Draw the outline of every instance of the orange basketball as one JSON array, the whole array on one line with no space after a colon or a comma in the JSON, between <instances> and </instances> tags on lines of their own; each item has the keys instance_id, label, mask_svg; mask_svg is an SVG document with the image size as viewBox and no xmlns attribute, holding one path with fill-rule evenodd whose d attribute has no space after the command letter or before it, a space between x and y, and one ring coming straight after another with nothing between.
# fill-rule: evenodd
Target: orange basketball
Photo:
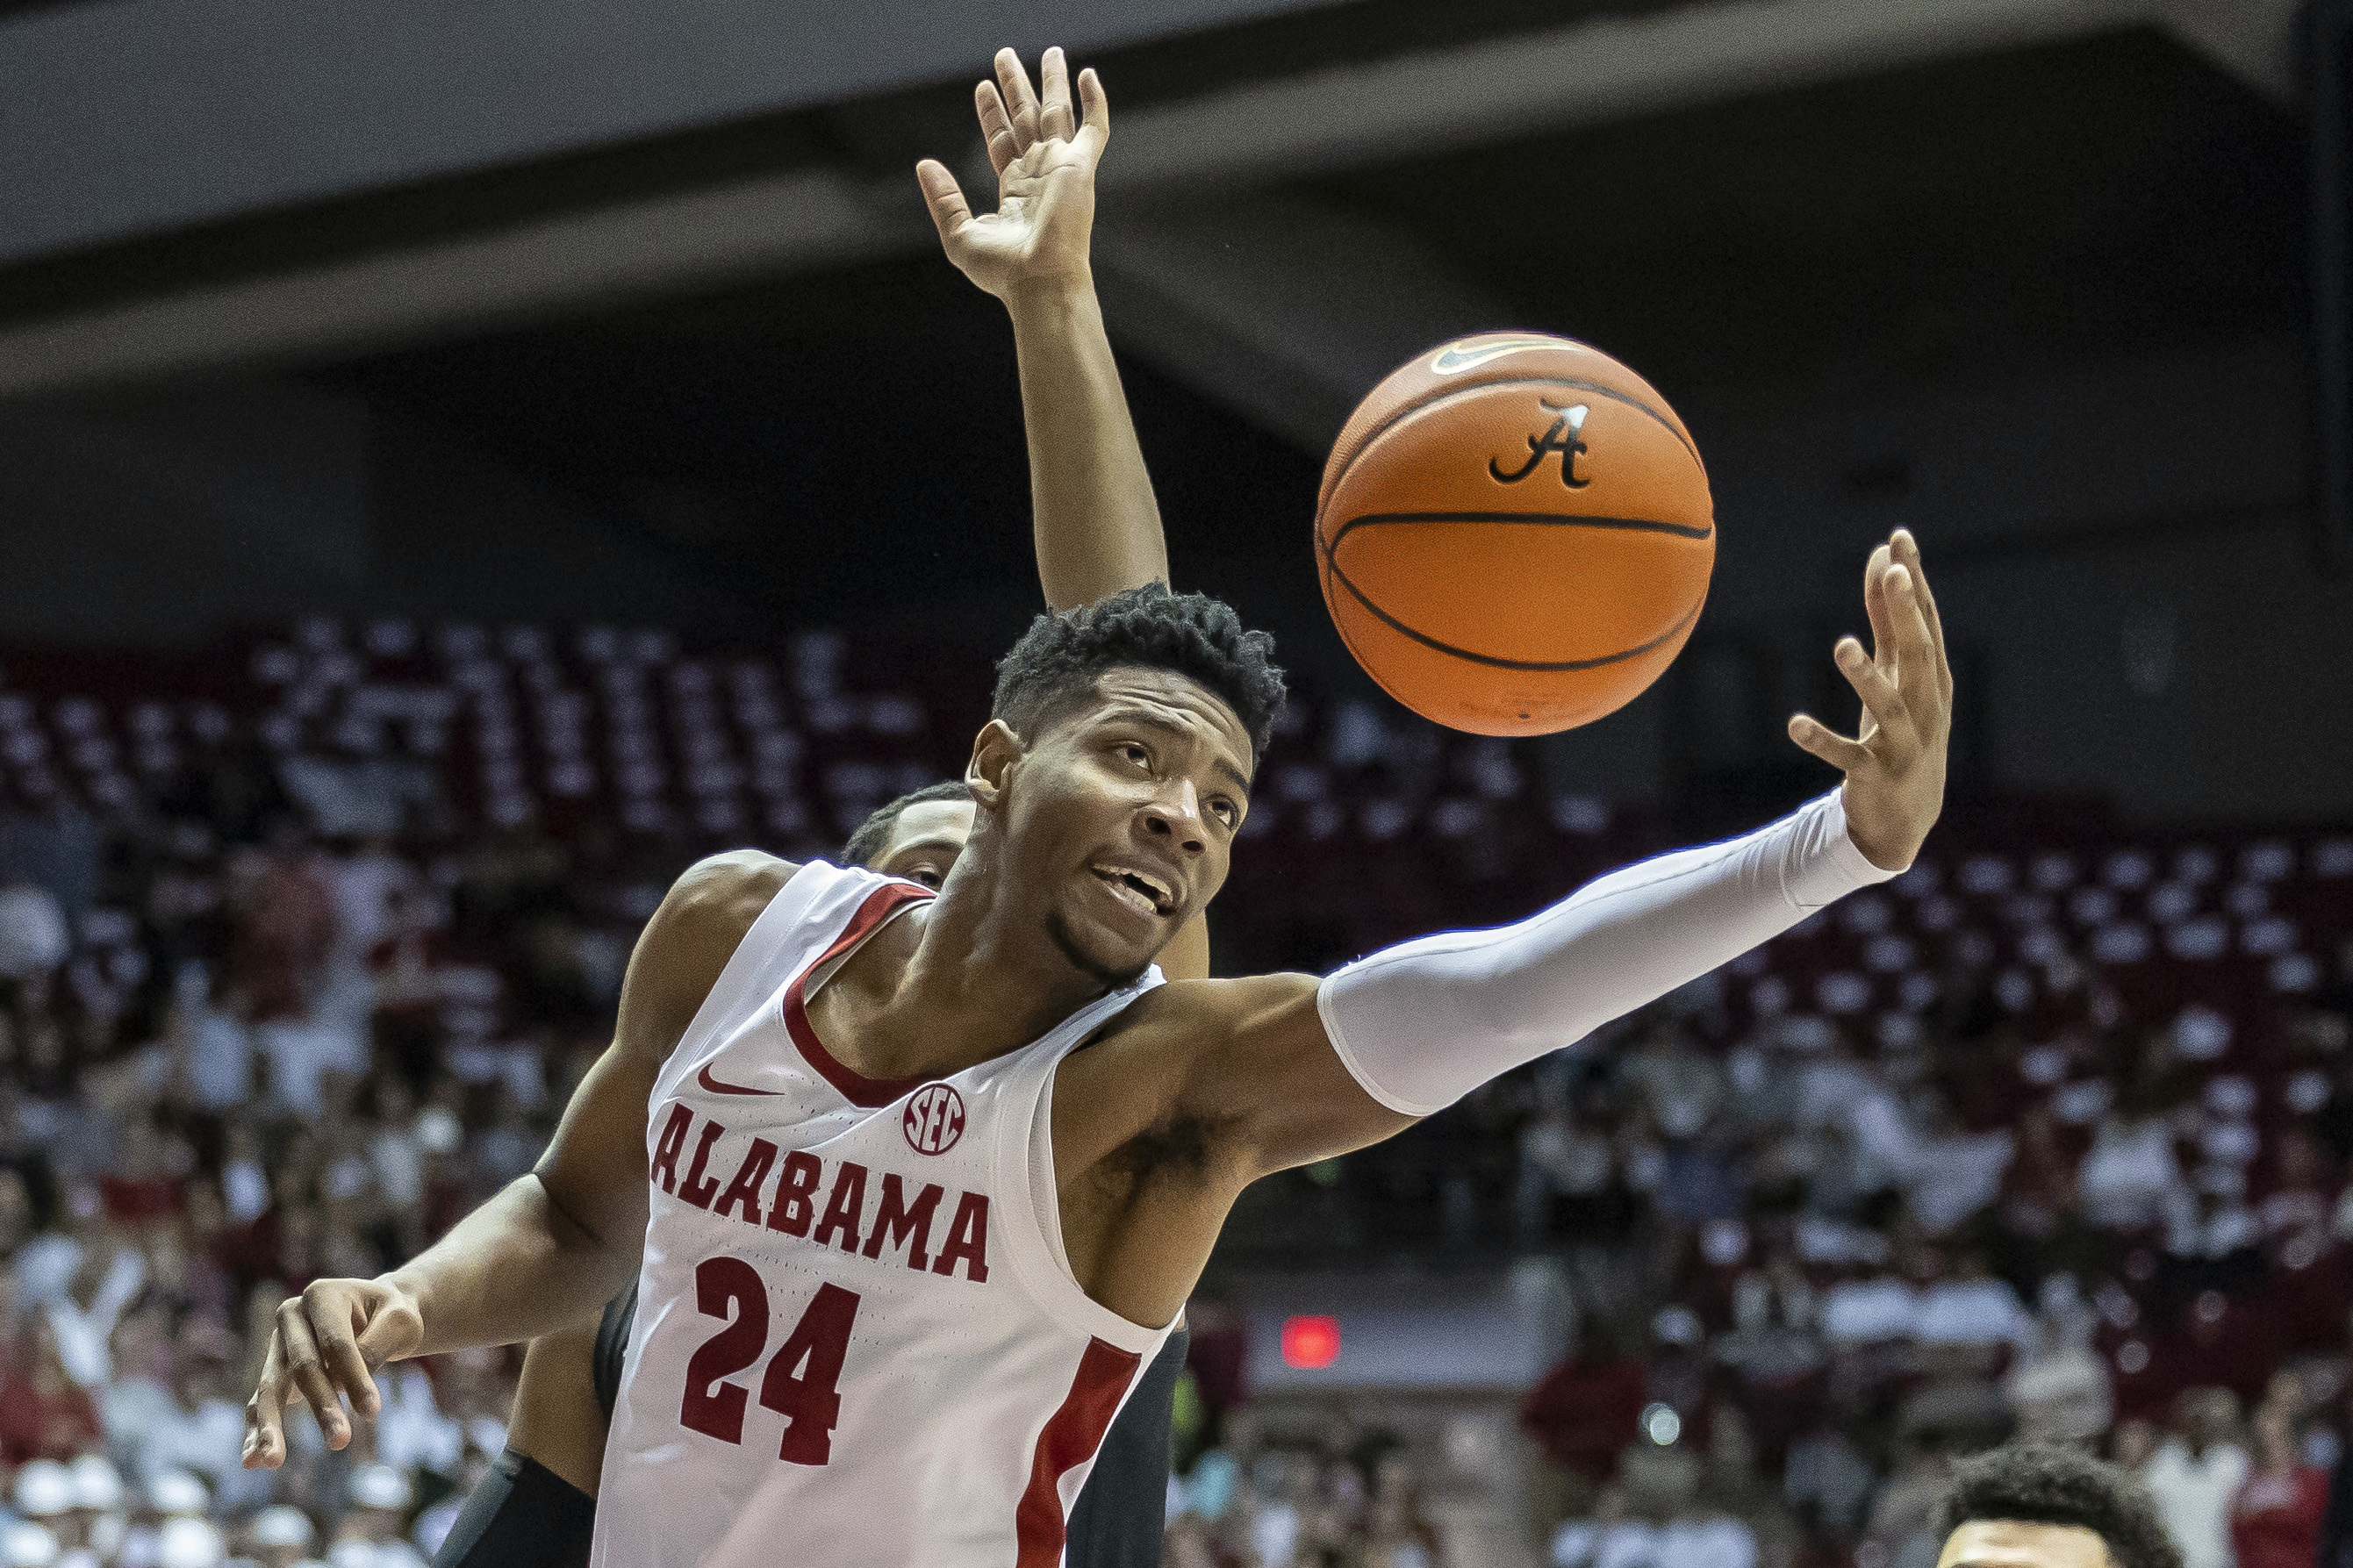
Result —
<instances>
[{"instance_id":1,"label":"orange basketball","mask_svg":"<svg viewBox=\"0 0 2353 1568\"><path fill-rule=\"evenodd\" d=\"M1421 715L1458 730L1493 735L1547 734L1614 712L1646 689L1683 647L1704 605L1716 542L1704 465L1682 422L1646 381L1607 354L1571 340L1538 333L1493 332L1449 342L1389 374L1361 404L1341 434L1324 469L1315 526L1319 572L1328 609L1354 657L1386 690Z\"/></svg>"}]
</instances>

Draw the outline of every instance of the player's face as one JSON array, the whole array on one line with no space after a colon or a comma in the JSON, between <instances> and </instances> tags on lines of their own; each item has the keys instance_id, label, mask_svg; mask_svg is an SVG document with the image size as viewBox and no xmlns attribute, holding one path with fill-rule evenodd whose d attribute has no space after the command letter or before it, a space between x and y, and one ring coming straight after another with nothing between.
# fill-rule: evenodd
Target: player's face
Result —
<instances>
[{"instance_id":1,"label":"player's face","mask_svg":"<svg viewBox=\"0 0 2353 1568\"><path fill-rule=\"evenodd\" d=\"M902 810L881 853L874 859L871 868L891 876L905 878L937 890L971 835L976 808L971 801L938 800L916 803Z\"/></svg>"},{"instance_id":2,"label":"player's face","mask_svg":"<svg viewBox=\"0 0 2353 1568\"><path fill-rule=\"evenodd\" d=\"M1199 685L1173 672L1117 668L1099 678L1095 703L1045 731L1018 765L1018 783L1009 790L1008 834L1015 875L1046 896L1045 931L1071 963L1104 984L1124 984L1142 972L1188 917L1211 900L1227 876L1233 840L1247 810L1251 759L1250 739L1230 708Z\"/></svg>"},{"instance_id":3,"label":"player's face","mask_svg":"<svg viewBox=\"0 0 2353 1568\"><path fill-rule=\"evenodd\" d=\"M2114 1568L2104 1539L2094 1531L2082 1527L1993 1521L1971 1521L1955 1529L1940 1553L1937 1568Z\"/></svg>"}]
</instances>

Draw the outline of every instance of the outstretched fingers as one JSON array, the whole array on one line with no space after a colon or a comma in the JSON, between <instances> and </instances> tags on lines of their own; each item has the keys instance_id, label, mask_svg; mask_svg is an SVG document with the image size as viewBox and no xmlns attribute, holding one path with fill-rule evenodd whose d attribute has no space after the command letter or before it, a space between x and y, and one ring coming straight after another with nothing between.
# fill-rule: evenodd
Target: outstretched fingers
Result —
<instances>
[{"instance_id":1,"label":"outstretched fingers","mask_svg":"<svg viewBox=\"0 0 2353 1568\"><path fill-rule=\"evenodd\" d=\"M1789 719L1788 729L1791 740L1802 749L1844 773L1854 773L1873 761L1870 750L1857 741L1840 735L1809 715L1800 713Z\"/></svg>"},{"instance_id":2,"label":"outstretched fingers","mask_svg":"<svg viewBox=\"0 0 2353 1568\"><path fill-rule=\"evenodd\" d=\"M1872 654L1875 660L1885 666L1893 659L1895 647L1894 634L1886 593L1886 574L1892 559L1889 546L1883 544L1873 549L1866 563L1863 586L1866 613L1873 634Z\"/></svg>"},{"instance_id":3,"label":"outstretched fingers","mask_svg":"<svg viewBox=\"0 0 2353 1568\"><path fill-rule=\"evenodd\" d=\"M1110 135L1111 115L1106 93L1095 70L1091 67L1082 71L1078 79L1078 89L1084 120L1077 138L1082 143L1092 141L1093 152L1099 154Z\"/></svg>"},{"instance_id":4,"label":"outstretched fingers","mask_svg":"<svg viewBox=\"0 0 2353 1568\"><path fill-rule=\"evenodd\" d=\"M1040 107L1026 69L1016 52L1008 47L998 51L994 61L997 87L1001 92L1016 142L1017 154L1025 152L1040 138Z\"/></svg>"},{"instance_id":5,"label":"outstretched fingers","mask_svg":"<svg viewBox=\"0 0 2353 1568\"><path fill-rule=\"evenodd\" d=\"M1841 639L1834 650L1834 660L1862 700L1885 745L1905 754L1918 743L1913 716L1904 695L1877 662L1865 653L1859 642L1851 637Z\"/></svg>"},{"instance_id":6,"label":"outstretched fingers","mask_svg":"<svg viewBox=\"0 0 2353 1568\"><path fill-rule=\"evenodd\" d=\"M1900 564L1890 567L1887 576L1890 608L1894 624L1898 665L1905 674L1904 684L1907 697L1914 700L1919 721L1925 725L1933 723L1944 708L1946 679L1914 577L1907 568Z\"/></svg>"},{"instance_id":7,"label":"outstretched fingers","mask_svg":"<svg viewBox=\"0 0 2353 1568\"><path fill-rule=\"evenodd\" d=\"M1940 689L1948 706L1952 696L1953 681L1939 610L1924 569L1916 539L1906 530L1898 529L1893 538L1894 558L1910 573L1915 591L1930 636Z\"/></svg>"},{"instance_id":8,"label":"outstretched fingers","mask_svg":"<svg viewBox=\"0 0 2353 1568\"><path fill-rule=\"evenodd\" d=\"M371 1419L379 1414L381 1396L359 1339L366 1324L359 1301L347 1297L324 1299L311 1309L310 1315L320 1342L322 1358L332 1384L348 1395L353 1411Z\"/></svg>"},{"instance_id":9,"label":"outstretched fingers","mask_svg":"<svg viewBox=\"0 0 2353 1568\"><path fill-rule=\"evenodd\" d=\"M944 242L972 219L969 205L953 173L938 160L925 159L917 163L916 173L929 211Z\"/></svg>"},{"instance_id":10,"label":"outstretched fingers","mask_svg":"<svg viewBox=\"0 0 2353 1568\"><path fill-rule=\"evenodd\" d=\"M1065 53L1060 47L1049 47L1041 57L1040 78L1041 106L1039 122L1040 134L1046 139L1068 141L1073 138L1077 128Z\"/></svg>"},{"instance_id":11,"label":"outstretched fingers","mask_svg":"<svg viewBox=\"0 0 2353 1568\"><path fill-rule=\"evenodd\" d=\"M351 1435L349 1419L320 1355L317 1339L305 1311L303 1296L298 1294L281 1302L277 1314L277 1343L283 1359L284 1378L311 1408L330 1448L340 1449L347 1445Z\"/></svg>"},{"instance_id":12,"label":"outstretched fingers","mask_svg":"<svg viewBox=\"0 0 2353 1568\"><path fill-rule=\"evenodd\" d=\"M1003 100L995 82L985 80L976 85L975 94L976 112L993 170L1001 178L1006 169L1018 157L1020 149Z\"/></svg>"}]
</instances>

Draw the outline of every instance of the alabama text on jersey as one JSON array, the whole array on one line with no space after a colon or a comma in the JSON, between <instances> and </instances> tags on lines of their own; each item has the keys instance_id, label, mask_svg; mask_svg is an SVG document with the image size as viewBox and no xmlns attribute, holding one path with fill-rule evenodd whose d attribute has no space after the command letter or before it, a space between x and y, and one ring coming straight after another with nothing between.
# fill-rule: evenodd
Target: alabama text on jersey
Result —
<instances>
[{"instance_id":1,"label":"alabama text on jersey","mask_svg":"<svg viewBox=\"0 0 2353 1568\"><path fill-rule=\"evenodd\" d=\"M1049 1138L1054 1070L1066 1055L1159 975L1092 1003L1030 1046L937 1080L867 1079L832 1057L807 1024L806 995L872 931L927 895L918 886L815 862L798 871L753 925L657 1080L648 1119L649 1221L636 1325L603 1467L595 1568L826 1564L830 1568L1054 1568L1068 1513L1112 1418L1168 1331L1133 1325L1084 1296L1062 1259Z\"/></svg>"}]
</instances>

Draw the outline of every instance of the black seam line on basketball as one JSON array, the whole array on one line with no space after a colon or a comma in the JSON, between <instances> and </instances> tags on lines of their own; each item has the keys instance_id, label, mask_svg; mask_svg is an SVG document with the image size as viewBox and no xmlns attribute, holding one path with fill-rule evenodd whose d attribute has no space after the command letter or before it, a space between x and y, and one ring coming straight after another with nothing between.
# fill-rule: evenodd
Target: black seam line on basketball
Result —
<instances>
[{"instance_id":1,"label":"black seam line on basketball","mask_svg":"<svg viewBox=\"0 0 2353 1568\"><path fill-rule=\"evenodd\" d=\"M1446 644L1409 626L1373 603L1333 560L1328 562L1332 575L1372 615L1398 633L1436 651L1489 667L1536 673L1572 672L1601 668L1638 657L1658 648L1685 629L1704 606L1705 595L1663 634L1635 647L1591 659L1557 661L1527 661L1486 655Z\"/></svg>"},{"instance_id":2,"label":"black seam line on basketball","mask_svg":"<svg viewBox=\"0 0 2353 1568\"><path fill-rule=\"evenodd\" d=\"M1328 550L1335 551L1350 531L1360 526L1398 523L1458 522L1523 523L1539 526L1580 527L1623 531L1660 532L1703 542L1713 537L1713 524L1703 526L1678 524L1656 520L1540 512L1497 512L1440 511L1368 514L1351 519L1334 533Z\"/></svg>"},{"instance_id":3,"label":"black seam line on basketball","mask_svg":"<svg viewBox=\"0 0 2353 1568\"><path fill-rule=\"evenodd\" d=\"M1577 378L1561 377L1529 377L1473 383L1447 390L1424 398L1390 417L1365 436L1334 480L1335 489L1350 467L1396 424L1414 414L1444 402L1497 387L1529 386L1555 386L1592 393L1634 408L1652 418L1678 440L1704 471L1704 464L1693 443L1667 416L1642 401L1604 384Z\"/></svg>"}]
</instances>

